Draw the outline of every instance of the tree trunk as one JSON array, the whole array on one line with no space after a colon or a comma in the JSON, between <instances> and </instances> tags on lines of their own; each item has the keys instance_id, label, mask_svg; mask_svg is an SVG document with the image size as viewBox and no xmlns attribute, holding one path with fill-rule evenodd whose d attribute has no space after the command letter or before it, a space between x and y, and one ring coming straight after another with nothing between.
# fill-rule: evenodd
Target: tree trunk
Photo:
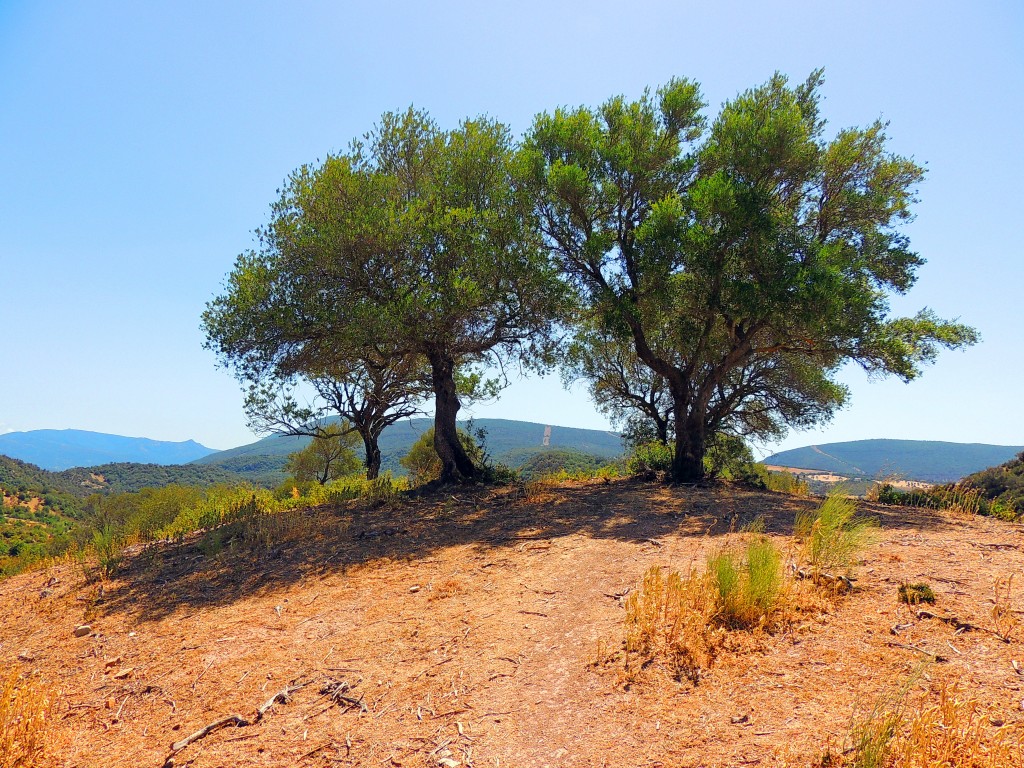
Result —
<instances>
[{"instance_id":1,"label":"tree trunk","mask_svg":"<svg viewBox=\"0 0 1024 768\"><path fill-rule=\"evenodd\" d=\"M653 419L655 422L656 428L657 440L663 445L668 445L668 420L660 418L660 416L654 416Z\"/></svg>"},{"instance_id":2,"label":"tree trunk","mask_svg":"<svg viewBox=\"0 0 1024 768\"><path fill-rule=\"evenodd\" d=\"M370 431L360 433L364 443L365 457L364 463L366 470L366 480L375 480L379 475L381 463L381 453L378 443L379 434L376 434Z\"/></svg>"},{"instance_id":3,"label":"tree trunk","mask_svg":"<svg viewBox=\"0 0 1024 768\"><path fill-rule=\"evenodd\" d=\"M442 468L439 480L443 483L462 482L474 478L477 470L464 448L459 438L457 424L457 413L461 406L458 396L454 377L455 365L453 360L443 354L432 354L427 356L431 366L432 387L435 395L435 412L434 447L441 461Z\"/></svg>"},{"instance_id":4,"label":"tree trunk","mask_svg":"<svg viewBox=\"0 0 1024 768\"><path fill-rule=\"evenodd\" d=\"M673 482L689 483L698 482L705 478L704 457L706 448L703 424L689 420L682 423L677 421L675 441L675 448L671 472L671 478Z\"/></svg>"}]
</instances>

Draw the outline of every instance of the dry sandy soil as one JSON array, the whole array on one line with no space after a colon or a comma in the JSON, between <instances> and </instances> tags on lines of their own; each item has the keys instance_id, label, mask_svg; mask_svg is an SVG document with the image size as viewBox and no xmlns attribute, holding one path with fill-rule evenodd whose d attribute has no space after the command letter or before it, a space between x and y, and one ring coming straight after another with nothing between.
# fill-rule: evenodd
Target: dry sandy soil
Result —
<instances>
[{"instance_id":1,"label":"dry sandy soil","mask_svg":"<svg viewBox=\"0 0 1024 768\"><path fill-rule=\"evenodd\" d=\"M248 727L223 727L173 754L174 766L552 766L768 766L816 764L826 747L841 748L852 718L921 668L921 648L943 658L925 667L911 695L934 698L941 682L957 681L1000 721L1024 722L1024 681L1011 662L1024 659L1024 641L1005 643L989 632L994 579L1016 573L1017 607L1022 608L1023 527L987 519L961 519L928 511L865 506L882 526L876 542L865 553L855 591L782 634L752 637L720 656L698 685L663 678L627 686L614 666L594 667L602 641L613 647L623 639L623 594L654 564L685 572L758 515L783 548L791 548L794 511L818 502L727 487L677 488L624 481L547 489L527 497L508 491L469 491L408 501L394 508L324 508L300 514L285 542L255 549L234 545L205 555L194 542L160 545L131 557L117 579L87 584L76 565L34 572L0 583L0 666L31 672L60 692L48 739L46 766L163 766L174 742L229 714L253 721L258 707L290 683L308 683ZM896 598L903 581L928 581L939 596L933 611L980 627L960 634L944 621L920 619ZM324 691L333 680L349 700L335 703ZM75 626L88 622L92 633L75 638Z\"/></svg>"}]
</instances>

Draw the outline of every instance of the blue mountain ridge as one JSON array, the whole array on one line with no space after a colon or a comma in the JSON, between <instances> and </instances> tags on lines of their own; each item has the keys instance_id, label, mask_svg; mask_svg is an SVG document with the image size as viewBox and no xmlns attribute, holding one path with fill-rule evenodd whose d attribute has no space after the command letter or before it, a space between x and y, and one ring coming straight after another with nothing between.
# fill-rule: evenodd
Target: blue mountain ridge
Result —
<instances>
[{"instance_id":1,"label":"blue mountain ridge","mask_svg":"<svg viewBox=\"0 0 1024 768\"><path fill-rule=\"evenodd\" d=\"M59 471L75 467L83 467L120 462L132 462L165 465L183 464L217 452L194 441L173 442L71 429L59 430L43 429L21 432L12 432L0 435L0 453L51 471Z\"/></svg>"}]
</instances>

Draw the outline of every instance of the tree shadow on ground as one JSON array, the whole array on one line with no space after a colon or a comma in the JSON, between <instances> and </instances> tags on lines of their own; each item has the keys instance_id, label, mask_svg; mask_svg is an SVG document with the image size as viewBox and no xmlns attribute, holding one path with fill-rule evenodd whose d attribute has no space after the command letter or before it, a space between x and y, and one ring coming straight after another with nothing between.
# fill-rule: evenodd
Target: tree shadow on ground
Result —
<instances>
[{"instance_id":1,"label":"tree shadow on ground","mask_svg":"<svg viewBox=\"0 0 1024 768\"><path fill-rule=\"evenodd\" d=\"M666 537L700 539L742 530L753 524L768 534L791 535L796 511L815 507L820 501L723 485L688 487L625 480L567 486L515 487L502 489L464 488L376 506L362 501L270 515L260 521L234 523L178 543L157 543L130 554L119 576L117 586L98 608L103 612L132 614L140 621L159 620L177 612L195 612L286 588L307 579L321 577L377 561L412 561L450 547L470 545L478 549L499 550L575 535L641 544ZM952 525L948 519L927 510L864 504L864 513L876 519L883 529L935 529Z\"/></svg>"}]
</instances>

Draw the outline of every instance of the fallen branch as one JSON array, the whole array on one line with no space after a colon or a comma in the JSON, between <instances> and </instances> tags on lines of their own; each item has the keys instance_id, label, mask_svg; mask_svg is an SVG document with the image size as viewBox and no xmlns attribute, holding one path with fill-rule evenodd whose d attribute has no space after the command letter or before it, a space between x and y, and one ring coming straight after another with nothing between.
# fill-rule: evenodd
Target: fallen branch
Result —
<instances>
[{"instance_id":1,"label":"fallen branch","mask_svg":"<svg viewBox=\"0 0 1024 768\"><path fill-rule=\"evenodd\" d=\"M810 580L817 584L825 583L836 588L840 591L852 591L853 587L853 579L846 576L837 576L829 573L801 568L793 568L794 572L798 579Z\"/></svg>"},{"instance_id":2,"label":"fallen branch","mask_svg":"<svg viewBox=\"0 0 1024 768\"><path fill-rule=\"evenodd\" d=\"M968 631L980 631L984 629L968 622L963 622L954 616L941 616L924 609L919 609L916 613L917 619L936 619L954 627L956 634L961 634Z\"/></svg>"},{"instance_id":3,"label":"fallen branch","mask_svg":"<svg viewBox=\"0 0 1024 768\"><path fill-rule=\"evenodd\" d=\"M344 681L337 681L329 680L320 691L321 695L327 696L334 704L340 705L345 704L346 708L353 707L359 707L361 711L366 712L368 709L362 698L356 699L345 695L345 692L351 689L348 683Z\"/></svg>"},{"instance_id":4,"label":"fallen branch","mask_svg":"<svg viewBox=\"0 0 1024 768\"><path fill-rule=\"evenodd\" d=\"M289 703L291 694L309 685L309 681L293 686L287 686L275 694L257 709L255 722L260 722L267 712L279 701L284 704Z\"/></svg>"},{"instance_id":5,"label":"fallen branch","mask_svg":"<svg viewBox=\"0 0 1024 768\"><path fill-rule=\"evenodd\" d=\"M912 645L893 642L891 640L885 644L890 647L892 647L914 651L923 655L933 658L935 661L940 663L948 661L947 658L919 647Z\"/></svg>"},{"instance_id":6,"label":"fallen branch","mask_svg":"<svg viewBox=\"0 0 1024 768\"><path fill-rule=\"evenodd\" d=\"M239 715L233 714L219 719L202 728L183 739L171 745L171 750L175 753L180 751L192 743L202 739L218 729L228 725L233 725L237 727L245 727L252 724ZM168 757L168 761L173 765L172 759Z\"/></svg>"}]
</instances>

